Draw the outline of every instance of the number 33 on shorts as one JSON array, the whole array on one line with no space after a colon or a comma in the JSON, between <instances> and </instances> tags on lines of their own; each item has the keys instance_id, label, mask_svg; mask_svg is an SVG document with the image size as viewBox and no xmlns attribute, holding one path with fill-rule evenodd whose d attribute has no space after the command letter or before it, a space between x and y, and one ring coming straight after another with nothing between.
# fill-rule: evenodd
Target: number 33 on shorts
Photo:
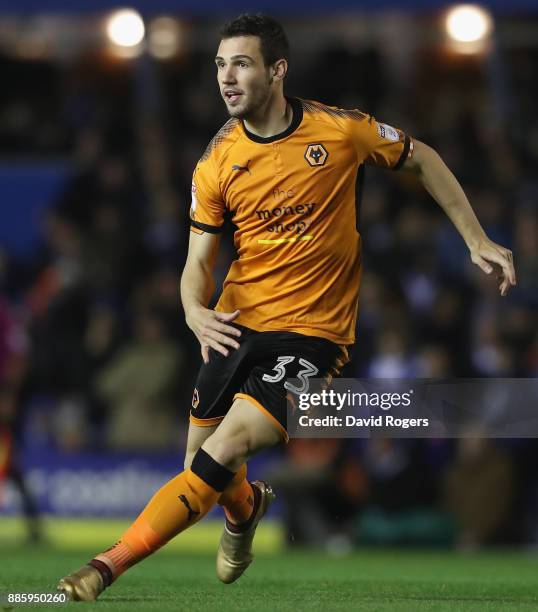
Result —
<instances>
[{"instance_id":1,"label":"number 33 on shorts","mask_svg":"<svg viewBox=\"0 0 538 612\"><path fill-rule=\"evenodd\" d=\"M300 386L295 386L287 380L284 384L284 388L295 394L307 393L309 388L309 378L316 375L319 371L317 367L304 358L299 358L299 363L303 369L299 370L297 374L297 378L300 382ZM266 382L276 383L282 380L286 374L286 365L290 364L295 360L295 356L281 356L277 358L277 362L273 369L276 373L274 375L264 374L262 380Z\"/></svg>"}]
</instances>

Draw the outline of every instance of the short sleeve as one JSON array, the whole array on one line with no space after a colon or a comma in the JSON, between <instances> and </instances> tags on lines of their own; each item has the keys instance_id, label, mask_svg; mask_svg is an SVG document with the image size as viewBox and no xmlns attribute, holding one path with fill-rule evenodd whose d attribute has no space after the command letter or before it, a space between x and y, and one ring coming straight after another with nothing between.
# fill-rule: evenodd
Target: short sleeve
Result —
<instances>
[{"instance_id":1,"label":"short sleeve","mask_svg":"<svg viewBox=\"0 0 538 612\"><path fill-rule=\"evenodd\" d=\"M412 154L413 148L412 139L401 130L377 121L372 116L364 115L364 120L352 119L351 129L353 142L359 158L359 163L364 163L384 168L390 168L397 171Z\"/></svg>"},{"instance_id":2,"label":"short sleeve","mask_svg":"<svg viewBox=\"0 0 538 612\"><path fill-rule=\"evenodd\" d=\"M193 174L191 207L190 209L191 229L197 233L207 232L210 233L221 233L224 219L225 205L221 195L218 183L218 177L213 165L211 158L199 162Z\"/></svg>"}]
</instances>

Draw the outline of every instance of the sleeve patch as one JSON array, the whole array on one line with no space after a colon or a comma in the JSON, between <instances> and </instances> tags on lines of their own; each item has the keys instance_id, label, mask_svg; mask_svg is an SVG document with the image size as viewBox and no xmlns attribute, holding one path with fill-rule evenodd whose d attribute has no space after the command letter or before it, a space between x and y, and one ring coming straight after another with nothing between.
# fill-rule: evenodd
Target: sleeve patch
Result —
<instances>
[{"instance_id":1,"label":"sleeve patch","mask_svg":"<svg viewBox=\"0 0 538 612\"><path fill-rule=\"evenodd\" d=\"M196 190L196 186L194 182L192 183L191 192L191 213L195 213L197 205Z\"/></svg>"},{"instance_id":2,"label":"sleeve patch","mask_svg":"<svg viewBox=\"0 0 538 612\"><path fill-rule=\"evenodd\" d=\"M380 137L393 142L398 142L400 138L398 131L394 128L389 125L381 123L377 123L377 130Z\"/></svg>"}]
</instances>

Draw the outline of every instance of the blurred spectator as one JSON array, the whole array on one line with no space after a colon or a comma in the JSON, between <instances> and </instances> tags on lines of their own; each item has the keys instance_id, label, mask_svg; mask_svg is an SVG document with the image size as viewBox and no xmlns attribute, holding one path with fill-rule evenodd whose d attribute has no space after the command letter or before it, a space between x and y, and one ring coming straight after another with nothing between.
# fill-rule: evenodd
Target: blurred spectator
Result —
<instances>
[{"instance_id":1,"label":"blurred spectator","mask_svg":"<svg viewBox=\"0 0 538 612\"><path fill-rule=\"evenodd\" d=\"M415 374L416 378L423 378L440 379L453 377L453 370L450 353L444 346L440 345L424 345L417 356L414 366Z\"/></svg>"},{"instance_id":2,"label":"blurred spectator","mask_svg":"<svg viewBox=\"0 0 538 612\"><path fill-rule=\"evenodd\" d=\"M10 306L4 299L0 298L0 507L2 503L2 489L6 480L10 480L16 488L20 496L22 508L26 523L29 542L35 543L41 540L42 535L41 524L32 494L28 487L21 467L20 452L23 415L22 395L27 373L28 338L23 327L14 315ZM0 286L3 277L0 271Z\"/></svg>"},{"instance_id":3,"label":"blurred spectator","mask_svg":"<svg viewBox=\"0 0 538 612\"><path fill-rule=\"evenodd\" d=\"M379 334L377 345L377 355L372 359L369 371L369 376L376 378L404 378L412 376L409 355L405 347L402 334L394 330L388 330Z\"/></svg>"},{"instance_id":4,"label":"blurred spectator","mask_svg":"<svg viewBox=\"0 0 538 612\"><path fill-rule=\"evenodd\" d=\"M340 439L294 439L286 447L286 460L273 468L267 476L273 486L281 490L285 506L285 520L289 544L293 546L309 545L325 547L328 551L336 554L348 552L350 545L354 518L362 504L367 492L367 483L364 471L356 458L356 451L348 441Z\"/></svg>"},{"instance_id":5,"label":"blurred spectator","mask_svg":"<svg viewBox=\"0 0 538 612\"><path fill-rule=\"evenodd\" d=\"M364 463L369 485L369 494L363 511L358 520L357 531L359 542L370 544L393 545L445 545L450 542L453 536L453 527L450 519L435 507L436 491L433 473L429 467L426 444L409 440L377 439L366 439Z\"/></svg>"},{"instance_id":6,"label":"blurred spectator","mask_svg":"<svg viewBox=\"0 0 538 612\"><path fill-rule=\"evenodd\" d=\"M517 258L516 262L518 269L519 282L521 294L527 301L535 306L538 304L538 203L535 203L534 208L524 208L516 213L515 230L515 250L517 254Z\"/></svg>"},{"instance_id":7,"label":"blurred spectator","mask_svg":"<svg viewBox=\"0 0 538 612\"><path fill-rule=\"evenodd\" d=\"M178 411L174 401L174 388L180 378L181 369L184 363L182 354L175 343L167 337L165 326L161 318L152 311L144 311L136 314L133 324L134 337L97 375L96 390L107 404L107 427L105 435L108 447L115 450L132 450L136 449L157 450L173 447L175 441L179 441Z\"/></svg>"},{"instance_id":8,"label":"blurred spectator","mask_svg":"<svg viewBox=\"0 0 538 612\"><path fill-rule=\"evenodd\" d=\"M474 437L467 437L458 440L456 454L452 463L448 466L443 485L443 497L445 506L456 518L459 530L457 545L464 549L472 549L495 541L496 536L502 542L502 529L507 527L514 498L514 479L513 466L510 459L493 440Z\"/></svg>"}]
</instances>

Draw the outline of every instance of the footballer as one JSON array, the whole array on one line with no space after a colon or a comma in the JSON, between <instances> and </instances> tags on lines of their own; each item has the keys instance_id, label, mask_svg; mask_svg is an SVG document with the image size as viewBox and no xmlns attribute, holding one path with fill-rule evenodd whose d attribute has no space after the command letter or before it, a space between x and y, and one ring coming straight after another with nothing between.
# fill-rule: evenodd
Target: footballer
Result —
<instances>
[{"instance_id":1,"label":"footballer","mask_svg":"<svg viewBox=\"0 0 538 612\"><path fill-rule=\"evenodd\" d=\"M359 168L364 164L413 173L449 217L469 248L471 260L489 275L496 264L501 271L500 293L504 296L516 281L511 251L489 240L477 219L459 183L435 151L399 129L383 123L358 110L345 110L283 94L289 56L289 43L281 25L268 16L244 14L224 25L215 61L219 88L230 118L211 141L197 164L193 178L189 251L181 282L181 296L187 324L199 340L203 361L194 390L184 470L159 489L135 521L111 548L99 553L77 572L62 578L57 586L73 600L94 600L130 568L200 520L218 503L224 508L225 524L217 554L216 573L224 584L237 580L252 561L252 545L256 527L275 497L268 483L248 480L246 464L251 456L286 440L286 397L308 392L311 377L330 379L348 362L348 347L353 344L361 270L361 236L357 230L356 185ZM233 217L238 258L232 263L215 309L207 308L215 287L213 276L225 214Z\"/></svg>"}]
</instances>

